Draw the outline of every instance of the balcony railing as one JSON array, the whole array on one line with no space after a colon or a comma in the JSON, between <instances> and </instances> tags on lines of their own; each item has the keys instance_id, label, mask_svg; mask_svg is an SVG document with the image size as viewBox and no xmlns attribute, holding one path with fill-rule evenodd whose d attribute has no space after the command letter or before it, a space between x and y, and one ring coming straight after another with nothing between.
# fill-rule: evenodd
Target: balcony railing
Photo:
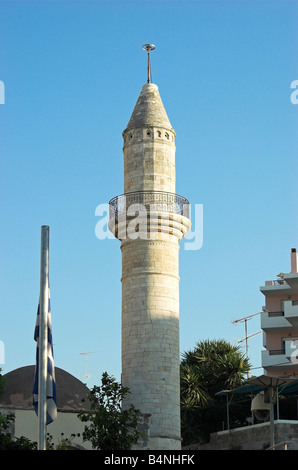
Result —
<instances>
[{"instance_id":1,"label":"balcony railing","mask_svg":"<svg viewBox=\"0 0 298 470\"><path fill-rule=\"evenodd\" d=\"M268 316L271 317L277 317L284 316L284 312L282 311L276 311L272 312L268 312Z\"/></svg>"},{"instance_id":2,"label":"balcony railing","mask_svg":"<svg viewBox=\"0 0 298 470\"><path fill-rule=\"evenodd\" d=\"M184 217L189 218L189 201L184 197L174 193L154 191L139 191L123 194L115 197L109 201L110 213L110 217L116 217L123 214L126 214L128 208L132 205L137 204L143 206L146 211L168 212L184 216Z\"/></svg>"},{"instance_id":3,"label":"balcony railing","mask_svg":"<svg viewBox=\"0 0 298 470\"><path fill-rule=\"evenodd\" d=\"M277 350L269 350L269 354L270 356L275 355L281 355L285 354L285 348Z\"/></svg>"},{"instance_id":4,"label":"balcony railing","mask_svg":"<svg viewBox=\"0 0 298 470\"><path fill-rule=\"evenodd\" d=\"M275 280L265 281L265 286L276 286L283 285L287 284L285 280L281 279L277 279Z\"/></svg>"}]
</instances>

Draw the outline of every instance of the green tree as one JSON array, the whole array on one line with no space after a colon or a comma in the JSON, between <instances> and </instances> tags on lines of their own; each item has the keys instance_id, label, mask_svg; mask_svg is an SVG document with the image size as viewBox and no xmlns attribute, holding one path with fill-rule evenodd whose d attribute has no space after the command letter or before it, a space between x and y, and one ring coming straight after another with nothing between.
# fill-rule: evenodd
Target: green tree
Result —
<instances>
[{"instance_id":1,"label":"green tree","mask_svg":"<svg viewBox=\"0 0 298 470\"><path fill-rule=\"evenodd\" d=\"M93 449L98 450L127 450L131 449L132 445L137 443L138 439L141 435L137 428L141 412L132 405L126 409L122 408L123 398L129 393L129 389L116 382L115 378L109 376L105 371L102 375L101 386L94 386L89 395L88 399L91 405L90 412L81 412L79 415L80 420L87 423L83 433L83 440L91 442Z\"/></svg>"},{"instance_id":2,"label":"green tree","mask_svg":"<svg viewBox=\"0 0 298 470\"><path fill-rule=\"evenodd\" d=\"M181 394L181 421L183 444L185 445L196 442L208 440L210 433L221 430L226 419L226 402L215 394L225 389L232 389L242 385L250 368L249 362L241 351L239 346L234 346L224 340L206 340L197 343L195 348L183 354L180 368ZM249 413L249 399L240 397L234 400L230 418L231 426L243 424Z\"/></svg>"},{"instance_id":3,"label":"green tree","mask_svg":"<svg viewBox=\"0 0 298 470\"><path fill-rule=\"evenodd\" d=\"M53 441L53 436L49 433L47 433L46 440L46 450L71 450L76 447L73 447L72 440L76 437L80 437L80 433L73 433L68 437L64 437L64 433L62 431L61 434L61 438L58 443L58 444L55 445Z\"/></svg>"}]
</instances>

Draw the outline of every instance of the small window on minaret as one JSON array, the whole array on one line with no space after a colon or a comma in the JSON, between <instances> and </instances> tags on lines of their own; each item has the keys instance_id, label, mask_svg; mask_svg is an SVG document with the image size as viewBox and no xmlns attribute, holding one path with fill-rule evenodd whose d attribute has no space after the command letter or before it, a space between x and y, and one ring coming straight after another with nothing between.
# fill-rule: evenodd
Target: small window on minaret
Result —
<instances>
[{"instance_id":1,"label":"small window on minaret","mask_svg":"<svg viewBox=\"0 0 298 470\"><path fill-rule=\"evenodd\" d=\"M133 136L131 132L130 137L131 140Z\"/></svg>"},{"instance_id":2,"label":"small window on minaret","mask_svg":"<svg viewBox=\"0 0 298 470\"><path fill-rule=\"evenodd\" d=\"M159 138L160 136L161 138L161 131L158 130L157 133Z\"/></svg>"},{"instance_id":3,"label":"small window on minaret","mask_svg":"<svg viewBox=\"0 0 298 470\"><path fill-rule=\"evenodd\" d=\"M150 136L151 135L150 131L147 131L147 136Z\"/></svg>"},{"instance_id":4,"label":"small window on minaret","mask_svg":"<svg viewBox=\"0 0 298 470\"><path fill-rule=\"evenodd\" d=\"M165 133L165 136L168 140L169 138L169 134L167 133Z\"/></svg>"}]
</instances>

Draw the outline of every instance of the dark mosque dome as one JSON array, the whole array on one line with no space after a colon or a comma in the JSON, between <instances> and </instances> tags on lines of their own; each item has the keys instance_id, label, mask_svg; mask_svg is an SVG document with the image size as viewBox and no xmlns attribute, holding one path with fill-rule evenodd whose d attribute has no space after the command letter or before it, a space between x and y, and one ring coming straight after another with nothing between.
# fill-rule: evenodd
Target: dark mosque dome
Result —
<instances>
[{"instance_id":1,"label":"dark mosque dome","mask_svg":"<svg viewBox=\"0 0 298 470\"><path fill-rule=\"evenodd\" d=\"M34 409L32 402L32 392L34 380L35 369L35 365L31 365L16 369L2 376L6 379L4 391L0 398L0 408L27 409ZM58 411L67 412L77 412L89 410L89 400L81 401L87 398L89 390L85 384L64 370L57 367L55 369L57 407Z\"/></svg>"}]
</instances>

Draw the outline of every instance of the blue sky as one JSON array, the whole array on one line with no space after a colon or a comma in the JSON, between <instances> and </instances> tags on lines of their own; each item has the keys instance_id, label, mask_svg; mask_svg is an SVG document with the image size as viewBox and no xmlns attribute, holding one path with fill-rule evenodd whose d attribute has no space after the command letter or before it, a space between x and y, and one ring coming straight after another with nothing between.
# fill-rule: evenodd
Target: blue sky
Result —
<instances>
[{"instance_id":1,"label":"blue sky","mask_svg":"<svg viewBox=\"0 0 298 470\"><path fill-rule=\"evenodd\" d=\"M200 250L185 250L185 240L180 243L180 352L193 348L198 340L223 338L233 343L244 337L244 324L233 325L231 321L261 310L264 300L259 288L265 281L290 270L290 249L298 246L297 141L298 107L291 102L291 82L298 79L297 45L298 4L292 1L18 1L0 1L0 28L1 80L5 86L5 104L0 106L1 138L0 197L1 224L0 239L0 339L5 344L5 363L1 365L4 373L35 362L35 344L33 338L39 292L40 226L50 225L50 276L55 364L83 380L84 359L79 352L97 351L88 357L89 386L99 382L103 370L120 380L121 302L121 257L119 240L99 240L95 235L96 207L123 192L122 135L146 78L146 54L140 46L148 41L157 45L152 57L152 74L176 134L176 192L188 198L192 205L204 204L203 245ZM249 354L256 376L261 372L262 334L249 340ZM261 330L259 316L248 322L248 334Z\"/></svg>"}]
</instances>

